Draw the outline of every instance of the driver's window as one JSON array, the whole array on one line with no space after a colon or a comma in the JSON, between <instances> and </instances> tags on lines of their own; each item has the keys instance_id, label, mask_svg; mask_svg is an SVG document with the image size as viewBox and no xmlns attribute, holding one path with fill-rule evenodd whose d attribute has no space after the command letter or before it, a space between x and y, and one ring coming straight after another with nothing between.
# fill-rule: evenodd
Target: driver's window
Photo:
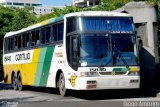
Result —
<instances>
[{"instance_id":1,"label":"driver's window","mask_svg":"<svg viewBox=\"0 0 160 107\"><path fill-rule=\"evenodd\" d=\"M77 68L78 64L78 54L79 56L78 47L78 37L77 36L73 36L69 39L71 39L71 52L70 50L71 54L71 64L73 68Z\"/></svg>"}]
</instances>

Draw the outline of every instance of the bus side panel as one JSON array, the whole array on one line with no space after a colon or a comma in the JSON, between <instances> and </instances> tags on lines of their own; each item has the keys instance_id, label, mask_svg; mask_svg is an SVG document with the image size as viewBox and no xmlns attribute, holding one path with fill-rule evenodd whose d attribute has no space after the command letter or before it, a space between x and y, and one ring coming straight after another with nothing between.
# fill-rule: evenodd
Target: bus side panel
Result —
<instances>
[{"instance_id":1,"label":"bus side panel","mask_svg":"<svg viewBox=\"0 0 160 107\"><path fill-rule=\"evenodd\" d=\"M47 86L47 82L48 78L51 65L52 61L52 59L54 51L55 46L48 46L50 47L41 48L39 57L38 62L36 73L36 75L34 83L35 86L41 86L45 87Z\"/></svg>"},{"instance_id":2,"label":"bus side panel","mask_svg":"<svg viewBox=\"0 0 160 107\"><path fill-rule=\"evenodd\" d=\"M23 70L21 71L23 75L24 74L22 78L23 79L22 82L23 80L23 85L29 85L34 86L35 76L36 78L36 73L38 62L40 51L40 49L34 49L34 51L32 61L30 64L23 64Z\"/></svg>"},{"instance_id":3,"label":"bus side panel","mask_svg":"<svg viewBox=\"0 0 160 107\"><path fill-rule=\"evenodd\" d=\"M10 64L8 65L4 65L4 77L8 76L7 77L7 81L6 82L10 84L11 83L13 82L11 80L12 76L12 72L13 70L16 74L17 72L22 70L21 67L22 69L22 65L20 64Z\"/></svg>"},{"instance_id":4,"label":"bus side panel","mask_svg":"<svg viewBox=\"0 0 160 107\"><path fill-rule=\"evenodd\" d=\"M60 46L55 46L55 47L52 57L50 66L49 73L46 85L46 87L56 87L56 75L58 70L59 70L63 71L62 67L63 69L64 66L63 50L63 45L58 45Z\"/></svg>"}]
</instances>

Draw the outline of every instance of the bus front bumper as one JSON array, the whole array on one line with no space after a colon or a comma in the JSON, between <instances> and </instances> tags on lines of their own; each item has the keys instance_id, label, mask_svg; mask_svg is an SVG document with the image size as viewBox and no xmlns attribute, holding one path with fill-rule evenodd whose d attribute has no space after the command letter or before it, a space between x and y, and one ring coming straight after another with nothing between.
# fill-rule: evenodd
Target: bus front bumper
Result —
<instances>
[{"instance_id":1,"label":"bus front bumper","mask_svg":"<svg viewBox=\"0 0 160 107\"><path fill-rule=\"evenodd\" d=\"M107 77L78 77L76 82L78 86L78 88L77 86L78 90L94 90L109 89L134 89L139 88L140 84L140 77L138 76L111 76Z\"/></svg>"}]
</instances>

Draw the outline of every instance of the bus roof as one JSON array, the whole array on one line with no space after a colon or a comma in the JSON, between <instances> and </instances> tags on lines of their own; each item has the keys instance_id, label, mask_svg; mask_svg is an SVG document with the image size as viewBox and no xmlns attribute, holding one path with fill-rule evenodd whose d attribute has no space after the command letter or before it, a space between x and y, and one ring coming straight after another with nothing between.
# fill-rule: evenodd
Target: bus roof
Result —
<instances>
[{"instance_id":1,"label":"bus roof","mask_svg":"<svg viewBox=\"0 0 160 107\"><path fill-rule=\"evenodd\" d=\"M5 38L11 36L22 33L26 31L29 31L35 28L45 26L43 25L47 25L53 23L58 22L62 20L63 20L64 16L64 15L61 16L56 18L52 18L41 22L30 26L26 28L20 29L22 30L14 31L6 33L5 37L4 35Z\"/></svg>"},{"instance_id":2,"label":"bus roof","mask_svg":"<svg viewBox=\"0 0 160 107\"><path fill-rule=\"evenodd\" d=\"M67 18L65 17L79 16L107 16L110 17L108 16L114 17L112 16L119 17L133 17L129 14L125 13L114 12L104 11L85 11L81 12L76 12L67 14L63 17Z\"/></svg>"},{"instance_id":3,"label":"bus roof","mask_svg":"<svg viewBox=\"0 0 160 107\"><path fill-rule=\"evenodd\" d=\"M124 13L114 12L100 11L85 11L81 12L75 12L60 16L61 17L56 18L52 18L42 22L36 24L28 27L27 28L23 28L23 29L17 31L5 33L7 34L3 37L7 37L22 33L26 31L28 31L38 27L41 27L45 25L57 22L63 20L64 18L65 16L65 18L75 16L106 16L110 17L108 16L117 17L131 17L131 15Z\"/></svg>"}]
</instances>

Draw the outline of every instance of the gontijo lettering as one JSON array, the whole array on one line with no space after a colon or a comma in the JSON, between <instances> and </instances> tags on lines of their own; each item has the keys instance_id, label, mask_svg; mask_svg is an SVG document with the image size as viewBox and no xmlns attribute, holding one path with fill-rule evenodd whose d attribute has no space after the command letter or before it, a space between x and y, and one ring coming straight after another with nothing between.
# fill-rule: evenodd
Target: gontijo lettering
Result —
<instances>
[{"instance_id":1,"label":"gontijo lettering","mask_svg":"<svg viewBox=\"0 0 160 107\"><path fill-rule=\"evenodd\" d=\"M21 54L17 54L15 55L15 59L16 61L25 60L29 60L30 58L30 53L23 53Z\"/></svg>"}]
</instances>

